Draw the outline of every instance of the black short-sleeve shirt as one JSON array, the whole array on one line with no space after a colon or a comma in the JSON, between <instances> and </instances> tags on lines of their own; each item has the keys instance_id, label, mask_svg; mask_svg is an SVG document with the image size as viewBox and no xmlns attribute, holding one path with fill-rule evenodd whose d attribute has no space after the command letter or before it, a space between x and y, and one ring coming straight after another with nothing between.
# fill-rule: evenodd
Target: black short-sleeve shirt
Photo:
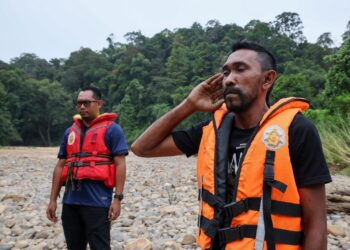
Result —
<instances>
[{"instance_id":1,"label":"black short-sleeve shirt","mask_svg":"<svg viewBox=\"0 0 350 250\"><path fill-rule=\"evenodd\" d=\"M331 182L331 178L322 149L320 138L317 130L313 123L300 113L298 113L293 120L289 130L289 148L292 166L297 186L302 187ZM208 124L210 121L205 121L185 130L177 131L172 133L172 136L177 147L185 154L189 157L198 153L200 142L202 135L202 127ZM238 163L248 141L252 135L255 128L245 129L240 129L233 126L230 141L230 159L228 159L233 169L237 168Z\"/></svg>"}]
</instances>

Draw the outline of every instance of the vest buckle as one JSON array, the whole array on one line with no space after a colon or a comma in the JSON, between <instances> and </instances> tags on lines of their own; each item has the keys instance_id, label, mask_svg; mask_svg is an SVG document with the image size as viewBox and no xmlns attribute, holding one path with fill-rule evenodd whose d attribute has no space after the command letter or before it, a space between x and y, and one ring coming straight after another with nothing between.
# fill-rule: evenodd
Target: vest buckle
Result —
<instances>
[{"instance_id":1,"label":"vest buckle","mask_svg":"<svg viewBox=\"0 0 350 250\"><path fill-rule=\"evenodd\" d=\"M224 210L226 215L226 218L228 218L231 220L232 218L237 216L244 212L247 212L249 209L248 203L248 199L246 199L244 198L237 202L233 202L228 204L224 206Z\"/></svg>"}]
</instances>

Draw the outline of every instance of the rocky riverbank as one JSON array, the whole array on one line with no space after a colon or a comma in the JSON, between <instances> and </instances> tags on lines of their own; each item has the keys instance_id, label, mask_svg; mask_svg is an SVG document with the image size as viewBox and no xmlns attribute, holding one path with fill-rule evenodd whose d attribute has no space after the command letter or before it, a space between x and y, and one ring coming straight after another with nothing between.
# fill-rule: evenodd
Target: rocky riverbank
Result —
<instances>
[{"instance_id":1,"label":"rocky riverbank","mask_svg":"<svg viewBox=\"0 0 350 250\"><path fill-rule=\"evenodd\" d=\"M197 215L197 196L195 172L195 158L178 157L151 159L138 158L131 154L127 158L127 180L121 215L118 220L113 223L111 232L113 249L197 249L195 242L195 235ZM0 250L9 249L65 249L64 237L60 221L54 224L47 220L45 212L49 197L51 183L52 171L56 161L57 148L0 148ZM350 249L350 218L349 211L350 177L334 175L332 184L327 185L328 207L329 212L328 217L328 249ZM61 215L61 207L59 206L57 215Z\"/></svg>"}]
</instances>

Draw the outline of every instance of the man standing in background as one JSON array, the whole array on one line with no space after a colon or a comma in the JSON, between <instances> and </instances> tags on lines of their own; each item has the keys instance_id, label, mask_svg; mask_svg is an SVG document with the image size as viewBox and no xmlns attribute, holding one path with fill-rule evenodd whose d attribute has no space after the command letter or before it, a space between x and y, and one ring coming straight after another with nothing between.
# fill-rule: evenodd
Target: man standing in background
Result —
<instances>
[{"instance_id":1,"label":"man standing in background","mask_svg":"<svg viewBox=\"0 0 350 250\"><path fill-rule=\"evenodd\" d=\"M97 87L89 86L81 90L76 101L76 108L79 114L74 119L73 125L66 130L58 155L59 160L54 168L50 201L47 210L47 218L53 222L57 222L56 210L57 206L57 199L61 186L65 184L65 191L63 199L62 218L63 228L68 250L85 250L88 242L91 250L110 249L110 231L111 221L117 219L120 214L126 171L125 157L128 153L128 148L121 127L113 121L118 117L113 113L100 114L100 109L103 104L101 93ZM116 192L113 197L113 188Z\"/></svg>"}]
</instances>

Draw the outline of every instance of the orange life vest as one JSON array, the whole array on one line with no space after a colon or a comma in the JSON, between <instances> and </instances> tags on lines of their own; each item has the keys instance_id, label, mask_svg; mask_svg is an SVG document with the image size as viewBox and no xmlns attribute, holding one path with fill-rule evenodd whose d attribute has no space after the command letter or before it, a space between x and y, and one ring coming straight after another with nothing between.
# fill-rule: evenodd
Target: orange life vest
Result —
<instances>
[{"instance_id":1,"label":"orange life vest","mask_svg":"<svg viewBox=\"0 0 350 250\"><path fill-rule=\"evenodd\" d=\"M113 113L104 113L92 121L90 125L86 130L82 145L81 144L81 139L82 135L81 133L82 121L80 117L75 117L69 132L66 148L67 154L67 160L62 172L60 180L61 184L68 183L70 180L73 185L73 179L79 180L84 179L99 180L104 182L105 186L111 188L115 187L116 168L109 150L105 144L105 135L109 126L112 124L117 117L117 115Z\"/></svg>"},{"instance_id":2,"label":"orange life vest","mask_svg":"<svg viewBox=\"0 0 350 250\"><path fill-rule=\"evenodd\" d=\"M234 182L232 203L227 204L228 153L230 133L234 114L230 113L224 105L214 113L214 118L208 125L204 127L197 160L197 176L199 192L199 212L197 244L203 249L213 248L213 241L214 237L218 238L221 244L226 249L265 249L292 250L301 249L302 231L300 198L295 181L289 153L289 140L288 135L289 127L297 113L306 110L309 106L306 100L301 98L285 98L273 105L264 115L248 143L239 165Z\"/></svg>"}]
</instances>

